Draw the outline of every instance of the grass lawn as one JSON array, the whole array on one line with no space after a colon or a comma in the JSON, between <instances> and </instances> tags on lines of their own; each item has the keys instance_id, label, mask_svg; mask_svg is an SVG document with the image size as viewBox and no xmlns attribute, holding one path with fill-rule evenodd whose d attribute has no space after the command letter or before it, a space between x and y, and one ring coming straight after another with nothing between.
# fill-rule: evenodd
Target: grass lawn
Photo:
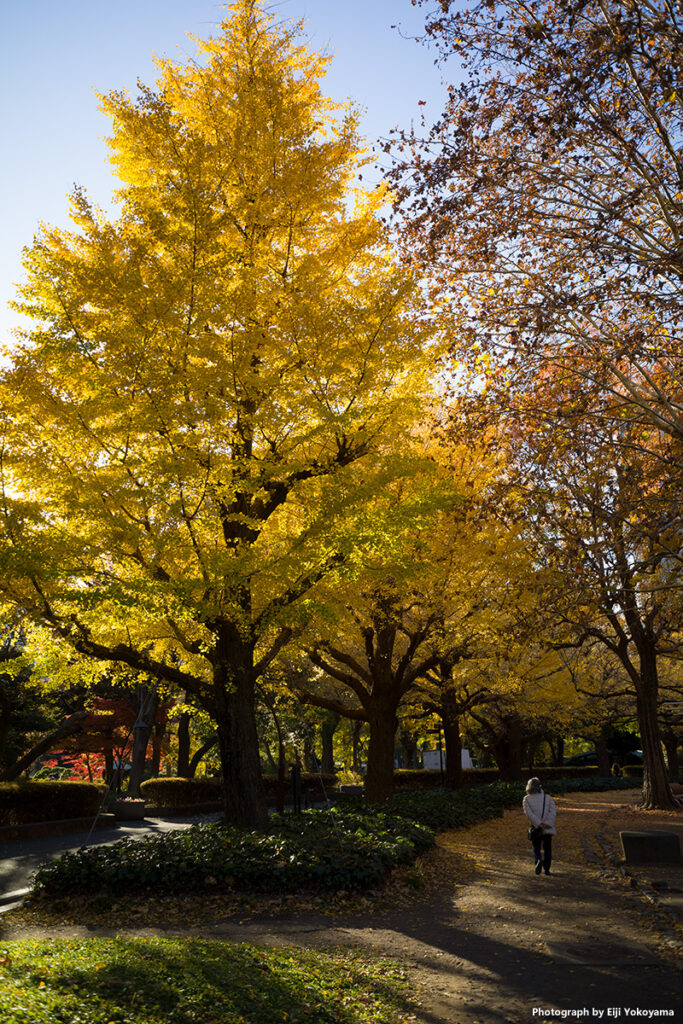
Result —
<instances>
[{"instance_id":1,"label":"grass lawn","mask_svg":"<svg viewBox=\"0 0 683 1024\"><path fill-rule=\"evenodd\" d=\"M394 963L346 950L314 951L290 948L271 949L192 939L136 938L109 939L13 941L0 946L0 1002L3 1024L257 1024L399 1024L411 1011L405 972Z\"/></svg>"}]
</instances>

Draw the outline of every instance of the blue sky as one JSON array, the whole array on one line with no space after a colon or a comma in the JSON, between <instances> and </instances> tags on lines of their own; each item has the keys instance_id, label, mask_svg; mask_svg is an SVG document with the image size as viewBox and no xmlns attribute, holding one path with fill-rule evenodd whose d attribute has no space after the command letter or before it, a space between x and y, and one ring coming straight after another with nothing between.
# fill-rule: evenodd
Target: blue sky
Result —
<instances>
[{"instance_id":1,"label":"blue sky","mask_svg":"<svg viewBox=\"0 0 683 1024\"><path fill-rule=\"evenodd\" d=\"M104 141L109 124L98 111L95 93L124 88L134 92L137 78L152 84L155 77L152 56L187 56L194 50L186 33L202 37L215 34L226 13L225 6L205 0L19 0L5 4L0 20L0 83L4 157L0 164L0 211L3 241L0 253L0 343L10 343L9 330L19 319L6 305L14 294L13 283L21 279L21 248L29 243L40 221L66 224L67 194L77 182L105 209L115 184L109 172ZM412 7L410 0L280 0L271 7L281 19L307 19L306 30L314 49L329 49L335 57L323 89L336 100L349 96L367 110L362 130L371 141L384 136L396 125L406 126L424 112L437 117L443 97L442 71L434 66L434 54L409 37L422 33L424 9Z\"/></svg>"}]
</instances>

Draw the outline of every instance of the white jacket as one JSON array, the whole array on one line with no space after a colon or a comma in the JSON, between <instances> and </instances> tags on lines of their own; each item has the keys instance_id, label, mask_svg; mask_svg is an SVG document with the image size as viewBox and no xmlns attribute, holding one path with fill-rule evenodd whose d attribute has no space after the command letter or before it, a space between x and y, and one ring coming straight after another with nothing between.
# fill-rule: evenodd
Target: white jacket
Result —
<instances>
[{"instance_id":1,"label":"white jacket","mask_svg":"<svg viewBox=\"0 0 683 1024\"><path fill-rule=\"evenodd\" d=\"M541 821L545 822L544 834L549 835L557 835L555 827L555 822L557 810L556 805L552 797L542 792L536 793L526 794L523 801L523 810L532 826L540 826ZM543 808L543 802L545 796L545 807ZM542 808L543 810L543 817L541 818Z\"/></svg>"}]
</instances>

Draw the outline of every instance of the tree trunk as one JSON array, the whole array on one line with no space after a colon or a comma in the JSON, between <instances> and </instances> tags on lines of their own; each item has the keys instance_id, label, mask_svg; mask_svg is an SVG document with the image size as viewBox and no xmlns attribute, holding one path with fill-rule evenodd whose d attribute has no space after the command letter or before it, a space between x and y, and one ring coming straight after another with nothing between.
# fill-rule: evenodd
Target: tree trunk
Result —
<instances>
[{"instance_id":1,"label":"tree trunk","mask_svg":"<svg viewBox=\"0 0 683 1024\"><path fill-rule=\"evenodd\" d=\"M129 776L127 789L128 795L139 797L140 785L143 780L147 750L159 703L159 698L156 689L148 690L140 685L138 689L139 697L139 707L137 719L133 729L133 748L131 756L131 771Z\"/></svg>"},{"instance_id":2,"label":"tree trunk","mask_svg":"<svg viewBox=\"0 0 683 1024\"><path fill-rule=\"evenodd\" d=\"M393 783L395 735L397 724L395 709L386 711L380 710L372 713L369 719L370 733L365 791L366 802L371 804L388 802L393 797Z\"/></svg>"},{"instance_id":3,"label":"tree trunk","mask_svg":"<svg viewBox=\"0 0 683 1024\"><path fill-rule=\"evenodd\" d=\"M333 774L335 770L334 751L334 734L338 726L341 717L335 712L327 712L322 721L321 730L321 741L322 745L321 756L321 769L323 773Z\"/></svg>"},{"instance_id":4,"label":"tree trunk","mask_svg":"<svg viewBox=\"0 0 683 1024\"><path fill-rule=\"evenodd\" d=\"M304 744L303 759L304 769L310 773L316 773L319 769L319 764L312 740L309 732L307 729L304 738Z\"/></svg>"},{"instance_id":5,"label":"tree trunk","mask_svg":"<svg viewBox=\"0 0 683 1024\"><path fill-rule=\"evenodd\" d=\"M522 776L522 733L520 721L516 717L512 716L505 719L506 731L498 736L494 744L494 750L500 773L500 779L508 781L519 781Z\"/></svg>"},{"instance_id":6,"label":"tree trunk","mask_svg":"<svg viewBox=\"0 0 683 1024\"><path fill-rule=\"evenodd\" d=\"M595 739L595 743L598 767L602 777L609 777L611 770L611 762L606 740L606 726L603 726L599 731Z\"/></svg>"},{"instance_id":7,"label":"tree trunk","mask_svg":"<svg viewBox=\"0 0 683 1024\"><path fill-rule=\"evenodd\" d=\"M194 778L198 765L204 757L218 742L218 736L216 735L207 740L192 756L190 760L188 778Z\"/></svg>"},{"instance_id":8,"label":"tree trunk","mask_svg":"<svg viewBox=\"0 0 683 1024\"><path fill-rule=\"evenodd\" d=\"M4 769L6 756L7 742L13 707L11 702L0 688L0 771Z\"/></svg>"},{"instance_id":9,"label":"tree trunk","mask_svg":"<svg viewBox=\"0 0 683 1024\"><path fill-rule=\"evenodd\" d=\"M177 776L181 778L189 778L190 746L190 716L189 712L182 712L179 718L178 727L178 745L177 768Z\"/></svg>"},{"instance_id":10,"label":"tree trunk","mask_svg":"<svg viewBox=\"0 0 683 1024\"><path fill-rule=\"evenodd\" d=\"M259 742L265 753L269 769L271 773L276 774L277 772L277 764L273 756L269 743L265 735L261 735Z\"/></svg>"},{"instance_id":11,"label":"tree trunk","mask_svg":"<svg viewBox=\"0 0 683 1024\"><path fill-rule=\"evenodd\" d=\"M286 795L287 779L287 770L285 745L281 737L278 741L277 783L276 790L276 809L278 813L284 812Z\"/></svg>"},{"instance_id":12,"label":"tree trunk","mask_svg":"<svg viewBox=\"0 0 683 1024\"><path fill-rule=\"evenodd\" d=\"M401 738L401 745L403 749L406 769L413 769L417 767L417 761L418 753L417 742L414 735L403 731Z\"/></svg>"},{"instance_id":13,"label":"tree trunk","mask_svg":"<svg viewBox=\"0 0 683 1024\"><path fill-rule=\"evenodd\" d=\"M105 757L104 783L109 787L113 786L114 778L114 756L113 735L105 736L104 759Z\"/></svg>"},{"instance_id":14,"label":"tree trunk","mask_svg":"<svg viewBox=\"0 0 683 1024\"><path fill-rule=\"evenodd\" d=\"M417 735L402 725L397 738L400 751L400 762L399 767L407 769L415 769L418 765L418 752Z\"/></svg>"},{"instance_id":15,"label":"tree trunk","mask_svg":"<svg viewBox=\"0 0 683 1024\"><path fill-rule=\"evenodd\" d=\"M486 769L491 767L493 757L492 753L491 746L480 742L480 753L477 759L479 764L482 769Z\"/></svg>"},{"instance_id":16,"label":"tree trunk","mask_svg":"<svg viewBox=\"0 0 683 1024\"><path fill-rule=\"evenodd\" d=\"M445 746L446 766L445 783L448 788L461 788L463 784L462 757L462 741L460 731L460 717L448 694L444 693L442 698L443 716L442 715Z\"/></svg>"},{"instance_id":17,"label":"tree trunk","mask_svg":"<svg viewBox=\"0 0 683 1024\"><path fill-rule=\"evenodd\" d=\"M361 769L360 754L360 735L363 724L363 721L359 720L353 722L352 731L352 768L355 773L360 773Z\"/></svg>"},{"instance_id":18,"label":"tree trunk","mask_svg":"<svg viewBox=\"0 0 683 1024\"><path fill-rule=\"evenodd\" d=\"M662 730L662 736L665 748L668 773L670 779L674 779L678 778L680 769L678 750L678 736L669 725Z\"/></svg>"},{"instance_id":19,"label":"tree trunk","mask_svg":"<svg viewBox=\"0 0 683 1024\"><path fill-rule=\"evenodd\" d=\"M166 730L166 716L164 715L162 721L159 721L154 725L152 733L152 746L153 750L152 763L152 771L154 777L159 777L161 770L162 746L164 737Z\"/></svg>"},{"instance_id":20,"label":"tree trunk","mask_svg":"<svg viewBox=\"0 0 683 1024\"><path fill-rule=\"evenodd\" d=\"M658 719L658 678L655 652L647 649L639 650L640 660L640 679L637 688L637 714L642 745L644 766L642 806L646 809L675 809L676 805L670 790L662 751Z\"/></svg>"},{"instance_id":21,"label":"tree trunk","mask_svg":"<svg viewBox=\"0 0 683 1024\"><path fill-rule=\"evenodd\" d=\"M277 775L276 794L276 812L283 813L285 805L287 782L287 773L286 756L283 727L275 708L275 702L269 698L267 692L263 691L263 696L266 704L271 713L275 727L277 736L278 757L277 764L272 763Z\"/></svg>"},{"instance_id":22,"label":"tree trunk","mask_svg":"<svg viewBox=\"0 0 683 1024\"><path fill-rule=\"evenodd\" d=\"M253 645L240 636L237 627L222 625L218 630L214 671L214 697L219 746L223 777L225 817L228 823L252 828L264 826L267 820L267 807L261 771L255 711L255 686L253 666Z\"/></svg>"},{"instance_id":23,"label":"tree trunk","mask_svg":"<svg viewBox=\"0 0 683 1024\"><path fill-rule=\"evenodd\" d=\"M564 738L559 735L556 738L556 743L553 743L552 739L547 740L551 750L552 760L552 764L555 766L562 767L564 760Z\"/></svg>"}]
</instances>

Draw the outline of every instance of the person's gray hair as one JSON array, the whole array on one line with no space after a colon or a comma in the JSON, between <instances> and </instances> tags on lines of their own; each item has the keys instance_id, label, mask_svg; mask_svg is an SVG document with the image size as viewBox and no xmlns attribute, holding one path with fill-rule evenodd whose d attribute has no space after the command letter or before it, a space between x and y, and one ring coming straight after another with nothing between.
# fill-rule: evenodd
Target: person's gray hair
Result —
<instances>
[{"instance_id":1,"label":"person's gray hair","mask_svg":"<svg viewBox=\"0 0 683 1024\"><path fill-rule=\"evenodd\" d=\"M526 787L526 794L538 793L542 791L541 781L537 777L533 777L528 780Z\"/></svg>"}]
</instances>

